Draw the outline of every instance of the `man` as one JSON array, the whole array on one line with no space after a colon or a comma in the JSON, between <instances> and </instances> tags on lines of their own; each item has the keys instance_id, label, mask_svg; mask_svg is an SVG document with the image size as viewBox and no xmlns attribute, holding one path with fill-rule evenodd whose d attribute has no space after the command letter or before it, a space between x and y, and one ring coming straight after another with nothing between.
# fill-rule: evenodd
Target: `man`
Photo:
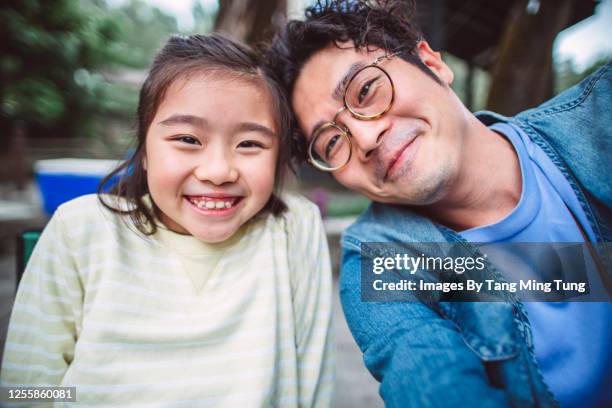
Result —
<instances>
[{"instance_id":1,"label":"man","mask_svg":"<svg viewBox=\"0 0 612 408\"><path fill-rule=\"evenodd\" d=\"M581 84L537 108L509 118L488 112L472 115L450 88L454 75L437 52L432 51L413 24L405 1L327 1L307 9L305 21L291 21L275 39L271 48L271 60L286 86L303 139L309 161L320 170L330 171L341 184L372 199L374 203L342 237L343 255L340 288L344 313L370 372L381 383L380 393L387 406L558 406L610 406L611 374L612 315L610 303L524 303L514 299L504 302L479 303L473 302L363 302L360 283L363 242L575 242L610 243L612 234L612 152L611 139L612 73L609 64ZM593 252L593 261L607 266L605 254ZM607 270L600 267L602 284L608 284ZM495 273L488 264L486 273Z\"/></svg>"}]
</instances>

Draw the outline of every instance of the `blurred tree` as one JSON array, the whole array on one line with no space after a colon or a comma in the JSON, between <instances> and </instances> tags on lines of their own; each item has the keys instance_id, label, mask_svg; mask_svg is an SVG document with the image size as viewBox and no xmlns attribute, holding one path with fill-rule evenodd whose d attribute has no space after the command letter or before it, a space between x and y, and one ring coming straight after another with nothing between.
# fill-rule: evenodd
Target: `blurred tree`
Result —
<instances>
[{"instance_id":1,"label":"blurred tree","mask_svg":"<svg viewBox=\"0 0 612 408\"><path fill-rule=\"evenodd\" d=\"M505 25L496 60L492 72L492 80L486 108L507 115L512 115L526 108L536 106L553 96L553 72L552 49L555 37L567 24L570 18L573 0L516 0ZM524 80L530 77L534 80Z\"/></svg>"},{"instance_id":2,"label":"blurred tree","mask_svg":"<svg viewBox=\"0 0 612 408\"><path fill-rule=\"evenodd\" d=\"M608 62L610 62L610 57L602 56L596 60L589 66L581 70L577 69L571 60L562 61L555 66L555 93L558 93L578 83Z\"/></svg>"},{"instance_id":3,"label":"blurred tree","mask_svg":"<svg viewBox=\"0 0 612 408\"><path fill-rule=\"evenodd\" d=\"M200 1L195 1L192 7L192 13L194 20L194 26L191 32L195 34L205 34L211 31L213 27L216 14L216 6L205 8Z\"/></svg>"},{"instance_id":4,"label":"blurred tree","mask_svg":"<svg viewBox=\"0 0 612 408\"><path fill-rule=\"evenodd\" d=\"M0 152L8 152L11 136L17 127L29 137L56 137L99 136L107 124L107 120L131 120L136 107L137 87L107 81L106 73L146 68L157 50L170 34L178 31L176 19L139 0L129 0L114 8L109 8L105 0L26 0L7 0L0 7L0 67L0 131L4 137L0 138Z\"/></svg>"},{"instance_id":5,"label":"blurred tree","mask_svg":"<svg viewBox=\"0 0 612 408\"><path fill-rule=\"evenodd\" d=\"M118 7L107 11L107 16L113 20L120 29L119 37L120 41L117 45L120 49L121 63L134 68L146 68L151 62L155 54L168 38L179 31L175 17L167 14L155 7L150 6L142 0L129 0Z\"/></svg>"},{"instance_id":6,"label":"blurred tree","mask_svg":"<svg viewBox=\"0 0 612 408\"><path fill-rule=\"evenodd\" d=\"M219 0L219 8L214 27L215 31L220 31L230 35L234 38L253 45L271 38L277 27L284 19L286 14L287 0Z\"/></svg>"},{"instance_id":7,"label":"blurred tree","mask_svg":"<svg viewBox=\"0 0 612 408\"><path fill-rule=\"evenodd\" d=\"M114 45L119 39L119 29L114 21L97 10L105 3L99 0L84 3L68 0L47 1L43 0L5 1L0 9L0 36L4 39L0 44L0 131L5 135L11 132L17 122L24 124L30 136L49 134L67 136L87 132L88 121L99 109L98 101L102 96L101 77L94 73L96 69L109 66L118 59L117 50ZM7 148L7 138L3 137L0 146Z\"/></svg>"}]
</instances>

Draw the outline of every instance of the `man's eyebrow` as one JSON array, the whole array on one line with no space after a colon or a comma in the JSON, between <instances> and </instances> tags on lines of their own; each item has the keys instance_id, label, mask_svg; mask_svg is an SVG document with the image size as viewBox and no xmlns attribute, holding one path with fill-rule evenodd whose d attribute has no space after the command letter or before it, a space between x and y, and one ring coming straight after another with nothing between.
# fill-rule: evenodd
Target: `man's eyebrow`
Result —
<instances>
[{"instance_id":1,"label":"man's eyebrow","mask_svg":"<svg viewBox=\"0 0 612 408\"><path fill-rule=\"evenodd\" d=\"M206 120L204 118L192 115L173 115L158 123L165 126L171 126L179 124L186 124L198 127L202 127L206 124Z\"/></svg>"},{"instance_id":2,"label":"man's eyebrow","mask_svg":"<svg viewBox=\"0 0 612 408\"><path fill-rule=\"evenodd\" d=\"M339 101L343 102L344 93L349 82L355 74L358 71L367 65L365 62L355 62L348 69L343 77L338 83L332 94L332 98ZM310 140L314 136L314 132L321 126L326 123L331 121L331 117L329 120L319 120L313 127L310 133Z\"/></svg>"},{"instance_id":3,"label":"man's eyebrow","mask_svg":"<svg viewBox=\"0 0 612 408\"><path fill-rule=\"evenodd\" d=\"M344 94L349 81L350 81L354 74L361 69L367 65L363 62L357 62L352 64L343 77L337 85L332 95L333 98L339 101L343 101Z\"/></svg>"},{"instance_id":4,"label":"man's eyebrow","mask_svg":"<svg viewBox=\"0 0 612 408\"><path fill-rule=\"evenodd\" d=\"M272 138L276 136L275 132L266 126L257 123L251 122L242 122L236 126L235 130L239 132L248 132L253 131L261 133L266 136Z\"/></svg>"},{"instance_id":5,"label":"man's eyebrow","mask_svg":"<svg viewBox=\"0 0 612 408\"><path fill-rule=\"evenodd\" d=\"M329 120L327 121L323 120L319 120L313 127L311 132L310 133L310 137L307 139L311 141L314 136L315 131L319 129L324 124L329 122Z\"/></svg>"}]
</instances>

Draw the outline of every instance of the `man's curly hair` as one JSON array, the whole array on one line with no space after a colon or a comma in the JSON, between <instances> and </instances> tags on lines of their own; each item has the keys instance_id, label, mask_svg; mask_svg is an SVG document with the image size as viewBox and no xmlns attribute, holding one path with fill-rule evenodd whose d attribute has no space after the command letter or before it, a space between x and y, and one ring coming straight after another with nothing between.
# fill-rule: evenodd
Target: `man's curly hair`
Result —
<instances>
[{"instance_id":1,"label":"man's curly hair","mask_svg":"<svg viewBox=\"0 0 612 408\"><path fill-rule=\"evenodd\" d=\"M290 99L296 80L303 66L312 55L331 44L341 47L341 43L351 41L354 45L355 50L370 50L380 48L393 52L401 50L400 58L415 65L439 83L439 80L420 59L417 53L417 45L423 38L422 33L412 21L415 11L414 0L319 0L315 5L306 8L304 21L296 20L289 21L286 25L274 38L268 52L268 63L280 80ZM294 154L298 160L305 158L305 139L298 128L294 126L292 141Z\"/></svg>"}]
</instances>

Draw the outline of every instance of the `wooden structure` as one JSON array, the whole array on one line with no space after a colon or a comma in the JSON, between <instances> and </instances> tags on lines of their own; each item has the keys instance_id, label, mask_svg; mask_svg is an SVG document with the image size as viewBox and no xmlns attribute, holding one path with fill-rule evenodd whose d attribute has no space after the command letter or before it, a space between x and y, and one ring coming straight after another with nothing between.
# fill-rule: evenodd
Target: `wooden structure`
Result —
<instances>
[{"instance_id":1,"label":"wooden structure","mask_svg":"<svg viewBox=\"0 0 612 408\"><path fill-rule=\"evenodd\" d=\"M417 0L417 20L426 38L434 50L446 51L465 61L468 65L466 105L472 108L471 86L474 66L491 72L499 79L498 83L517 83L516 78L538 78L540 89L516 89L517 97L524 93L522 100L514 101L514 105L535 105L551 96L552 88L552 44L558 32L592 15L597 4L597 0ZM505 89L501 89L494 79L491 92L497 99L489 98L488 107L506 114L513 114L510 108L506 109L503 101L512 99Z\"/></svg>"}]
</instances>

